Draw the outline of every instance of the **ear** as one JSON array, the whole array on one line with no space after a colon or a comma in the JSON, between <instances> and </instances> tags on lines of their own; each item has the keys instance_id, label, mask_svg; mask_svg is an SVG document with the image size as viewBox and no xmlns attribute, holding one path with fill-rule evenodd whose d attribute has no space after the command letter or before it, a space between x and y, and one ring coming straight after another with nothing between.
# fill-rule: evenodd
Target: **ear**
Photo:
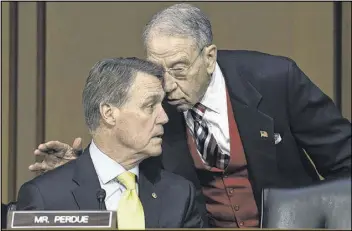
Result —
<instances>
[{"instance_id":1,"label":"ear","mask_svg":"<svg viewBox=\"0 0 352 231\"><path fill-rule=\"evenodd\" d=\"M213 44L204 48L205 56L207 67L207 71L209 75L213 73L215 71L217 56L217 49L216 45Z\"/></svg>"},{"instance_id":2,"label":"ear","mask_svg":"<svg viewBox=\"0 0 352 231\"><path fill-rule=\"evenodd\" d=\"M100 113L102 122L108 126L112 126L116 125L116 117L118 112L118 108L115 107L110 104L106 103L101 103L100 106Z\"/></svg>"}]
</instances>

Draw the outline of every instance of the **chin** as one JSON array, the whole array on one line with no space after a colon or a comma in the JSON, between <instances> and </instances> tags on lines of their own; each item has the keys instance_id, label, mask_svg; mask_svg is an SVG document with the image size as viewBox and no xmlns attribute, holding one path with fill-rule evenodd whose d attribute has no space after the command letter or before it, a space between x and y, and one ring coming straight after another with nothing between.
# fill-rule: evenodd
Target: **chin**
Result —
<instances>
[{"instance_id":1,"label":"chin","mask_svg":"<svg viewBox=\"0 0 352 231\"><path fill-rule=\"evenodd\" d=\"M152 153L151 152L150 157L156 157L161 155L163 153L161 152L154 152L156 153Z\"/></svg>"},{"instance_id":2,"label":"chin","mask_svg":"<svg viewBox=\"0 0 352 231\"><path fill-rule=\"evenodd\" d=\"M160 156L162 152L162 148L161 145L157 145L153 147L151 147L147 150L145 152L149 157L153 157Z\"/></svg>"},{"instance_id":3,"label":"chin","mask_svg":"<svg viewBox=\"0 0 352 231\"><path fill-rule=\"evenodd\" d=\"M176 107L177 111L182 112L186 111L192 108L190 105L186 104L179 104L181 105L176 105Z\"/></svg>"},{"instance_id":4,"label":"chin","mask_svg":"<svg viewBox=\"0 0 352 231\"><path fill-rule=\"evenodd\" d=\"M161 147L157 148L151 152L151 156L160 156L162 153L162 147L160 146Z\"/></svg>"},{"instance_id":5,"label":"chin","mask_svg":"<svg viewBox=\"0 0 352 231\"><path fill-rule=\"evenodd\" d=\"M160 151L153 151L155 150L148 152L147 155L148 157L147 158L151 157L155 157L160 156L162 152Z\"/></svg>"}]
</instances>

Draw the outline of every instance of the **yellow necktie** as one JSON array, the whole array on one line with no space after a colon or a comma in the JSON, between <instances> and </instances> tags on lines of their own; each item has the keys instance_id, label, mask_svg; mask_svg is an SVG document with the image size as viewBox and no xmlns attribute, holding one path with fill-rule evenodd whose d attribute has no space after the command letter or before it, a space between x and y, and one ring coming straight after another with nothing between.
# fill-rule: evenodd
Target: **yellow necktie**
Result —
<instances>
[{"instance_id":1,"label":"yellow necktie","mask_svg":"<svg viewBox=\"0 0 352 231\"><path fill-rule=\"evenodd\" d=\"M145 220L143 207L141 202L136 191L136 183L135 181L136 175L127 171L117 177L118 181L123 184L126 188L122 195L120 199L119 204L117 211L117 223L118 229L145 229Z\"/></svg>"}]
</instances>

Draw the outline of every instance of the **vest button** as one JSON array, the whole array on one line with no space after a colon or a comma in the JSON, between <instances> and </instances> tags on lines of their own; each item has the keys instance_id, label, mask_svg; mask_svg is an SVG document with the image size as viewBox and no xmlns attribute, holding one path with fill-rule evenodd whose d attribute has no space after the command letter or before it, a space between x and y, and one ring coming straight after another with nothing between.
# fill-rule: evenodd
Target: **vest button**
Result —
<instances>
[{"instance_id":1,"label":"vest button","mask_svg":"<svg viewBox=\"0 0 352 231\"><path fill-rule=\"evenodd\" d=\"M233 190L235 189L231 188L229 190L228 188L228 193L231 194L235 191Z\"/></svg>"},{"instance_id":2,"label":"vest button","mask_svg":"<svg viewBox=\"0 0 352 231\"><path fill-rule=\"evenodd\" d=\"M240 205L235 205L234 207L235 211L238 211L240 207L238 206Z\"/></svg>"}]
</instances>

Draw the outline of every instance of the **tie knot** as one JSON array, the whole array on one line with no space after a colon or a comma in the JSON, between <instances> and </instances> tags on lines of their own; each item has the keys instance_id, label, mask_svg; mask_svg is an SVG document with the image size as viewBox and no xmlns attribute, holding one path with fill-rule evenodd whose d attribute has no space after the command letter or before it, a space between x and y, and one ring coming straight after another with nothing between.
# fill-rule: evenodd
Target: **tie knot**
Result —
<instances>
[{"instance_id":1,"label":"tie knot","mask_svg":"<svg viewBox=\"0 0 352 231\"><path fill-rule=\"evenodd\" d=\"M199 122L203 120L202 119L204 115L206 109L205 106L199 103L198 103L196 104L195 104L193 108L190 110L189 111L190 115L192 116L194 120Z\"/></svg>"},{"instance_id":2,"label":"tie knot","mask_svg":"<svg viewBox=\"0 0 352 231\"><path fill-rule=\"evenodd\" d=\"M117 176L117 179L125 186L127 190L132 190L136 189L136 175L128 171L127 171Z\"/></svg>"},{"instance_id":3,"label":"tie knot","mask_svg":"<svg viewBox=\"0 0 352 231\"><path fill-rule=\"evenodd\" d=\"M199 114L204 114L206 109L206 107L200 103L196 103L193 108L193 110Z\"/></svg>"}]
</instances>

